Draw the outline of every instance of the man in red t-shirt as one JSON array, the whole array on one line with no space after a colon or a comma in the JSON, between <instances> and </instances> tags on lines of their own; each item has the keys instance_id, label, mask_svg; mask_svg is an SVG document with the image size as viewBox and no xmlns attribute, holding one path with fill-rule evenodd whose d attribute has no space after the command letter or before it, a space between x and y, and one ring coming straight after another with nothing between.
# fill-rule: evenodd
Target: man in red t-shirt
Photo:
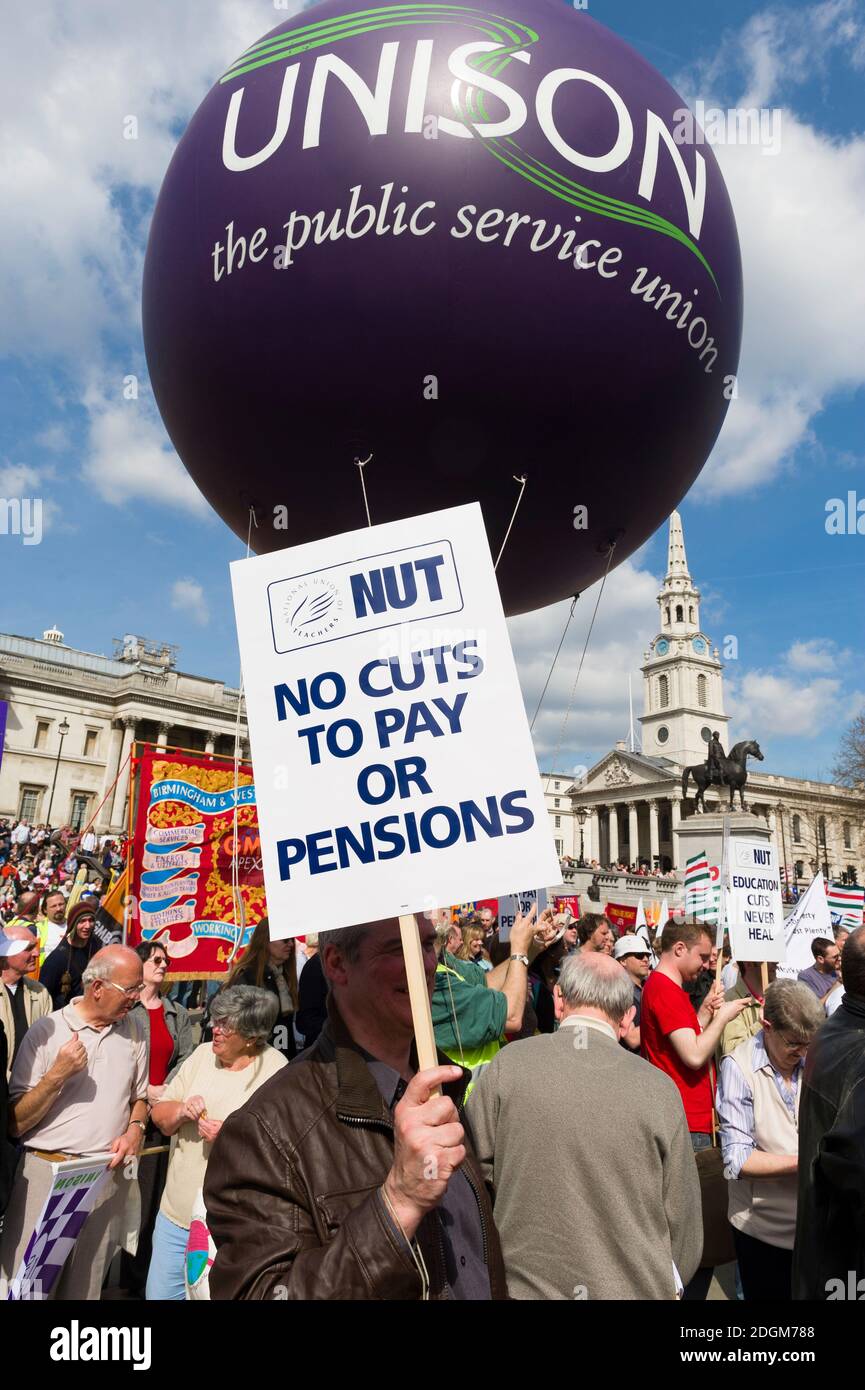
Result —
<instances>
[{"instance_id":1,"label":"man in red t-shirt","mask_svg":"<svg viewBox=\"0 0 865 1390\"><path fill-rule=\"evenodd\" d=\"M641 1004L641 1052L643 1057L669 1075L680 1090L694 1150L711 1145L713 1103L710 1063L725 1026L748 1006L748 1000L725 1001L721 983L714 984L697 1014L683 986L696 978L709 961L713 945L712 937L704 924L669 920L660 938L660 962L644 986Z\"/></svg>"}]
</instances>

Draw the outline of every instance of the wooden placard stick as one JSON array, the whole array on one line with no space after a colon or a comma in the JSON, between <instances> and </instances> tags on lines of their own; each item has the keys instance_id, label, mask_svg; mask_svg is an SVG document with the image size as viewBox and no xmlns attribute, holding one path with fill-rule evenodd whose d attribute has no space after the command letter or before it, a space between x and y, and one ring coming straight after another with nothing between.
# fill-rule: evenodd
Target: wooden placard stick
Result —
<instances>
[{"instance_id":1,"label":"wooden placard stick","mask_svg":"<svg viewBox=\"0 0 865 1390\"><path fill-rule=\"evenodd\" d=\"M400 915L399 921L416 1045L419 1071L439 1066L428 989L418 924L415 915ZM440 1094L438 1089L432 1094Z\"/></svg>"},{"instance_id":2,"label":"wooden placard stick","mask_svg":"<svg viewBox=\"0 0 865 1390\"><path fill-rule=\"evenodd\" d=\"M768 969L767 962L765 960L761 962L761 988L764 999L769 986Z\"/></svg>"}]
</instances>

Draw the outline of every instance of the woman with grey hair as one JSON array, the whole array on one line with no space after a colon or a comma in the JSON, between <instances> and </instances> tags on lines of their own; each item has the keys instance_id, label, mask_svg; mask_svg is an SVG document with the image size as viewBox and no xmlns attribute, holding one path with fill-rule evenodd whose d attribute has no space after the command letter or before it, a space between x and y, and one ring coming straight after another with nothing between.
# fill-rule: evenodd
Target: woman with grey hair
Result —
<instances>
[{"instance_id":1,"label":"woman with grey hair","mask_svg":"<svg viewBox=\"0 0 865 1390\"><path fill-rule=\"evenodd\" d=\"M286 1059L268 1043L278 1010L278 999L268 990L239 984L226 989L215 997L211 1007L213 1041L200 1044L175 1074L152 1109L152 1121L172 1142L165 1188L154 1230L153 1249L145 1294L148 1300L183 1300L185 1296L185 1259L193 1208L202 1187L211 1148L226 1117L241 1106L267 1080L286 1065Z\"/></svg>"},{"instance_id":2,"label":"woman with grey hair","mask_svg":"<svg viewBox=\"0 0 865 1390\"><path fill-rule=\"evenodd\" d=\"M798 1114L804 1058L815 1034L826 1018L821 1005L809 987L797 981L779 980L770 986L765 996L762 1030L746 1039L721 1062L717 1100L725 1174L728 1179L728 1217L731 1222L745 1301L790 1301L793 1247L795 1238L798 1176Z\"/></svg>"}]
</instances>

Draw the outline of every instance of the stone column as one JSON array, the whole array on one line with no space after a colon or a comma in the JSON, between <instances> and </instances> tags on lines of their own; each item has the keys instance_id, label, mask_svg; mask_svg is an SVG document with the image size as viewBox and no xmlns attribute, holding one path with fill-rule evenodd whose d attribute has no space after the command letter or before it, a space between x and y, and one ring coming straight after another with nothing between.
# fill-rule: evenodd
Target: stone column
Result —
<instances>
[{"instance_id":1,"label":"stone column","mask_svg":"<svg viewBox=\"0 0 865 1390\"><path fill-rule=\"evenodd\" d=\"M585 858L588 863L594 858L601 862L600 849L600 825L599 810L598 806L592 806L589 815L584 831L585 838L584 842Z\"/></svg>"},{"instance_id":2,"label":"stone column","mask_svg":"<svg viewBox=\"0 0 865 1390\"><path fill-rule=\"evenodd\" d=\"M650 850L651 866L653 870L659 858L660 851L659 846L659 830L658 803L657 799L653 798L649 801Z\"/></svg>"},{"instance_id":3,"label":"stone column","mask_svg":"<svg viewBox=\"0 0 865 1390\"><path fill-rule=\"evenodd\" d=\"M157 748L165 748L167 745L168 735L170 727L168 723L163 722L159 724L158 729Z\"/></svg>"},{"instance_id":4,"label":"stone column","mask_svg":"<svg viewBox=\"0 0 865 1390\"><path fill-rule=\"evenodd\" d=\"M123 727L123 739L121 748L120 759L121 772L115 790L110 820L111 826L115 828L125 827L125 812L130 780L130 766L127 760L134 738L136 719L131 716L125 716L122 721Z\"/></svg>"},{"instance_id":5,"label":"stone column","mask_svg":"<svg viewBox=\"0 0 865 1390\"><path fill-rule=\"evenodd\" d=\"M99 803L104 803L99 814L99 820L95 828L100 833L107 828L110 823L110 819L113 801L113 796L108 795L118 771L123 734L122 727L119 723L112 722L104 777L99 797Z\"/></svg>"},{"instance_id":6,"label":"stone column","mask_svg":"<svg viewBox=\"0 0 865 1390\"><path fill-rule=\"evenodd\" d=\"M674 795L670 800L671 810L671 833L673 870L685 867L681 864L680 842L678 832L681 816L681 805L678 796Z\"/></svg>"},{"instance_id":7,"label":"stone column","mask_svg":"<svg viewBox=\"0 0 865 1390\"><path fill-rule=\"evenodd\" d=\"M639 859L639 846L638 813L636 803L632 801L627 803L629 822L629 858L631 863L636 866Z\"/></svg>"},{"instance_id":8,"label":"stone column","mask_svg":"<svg viewBox=\"0 0 865 1390\"><path fill-rule=\"evenodd\" d=\"M616 804L611 804L609 808L608 827L608 857L610 866L615 865L619 858L618 812Z\"/></svg>"}]
</instances>

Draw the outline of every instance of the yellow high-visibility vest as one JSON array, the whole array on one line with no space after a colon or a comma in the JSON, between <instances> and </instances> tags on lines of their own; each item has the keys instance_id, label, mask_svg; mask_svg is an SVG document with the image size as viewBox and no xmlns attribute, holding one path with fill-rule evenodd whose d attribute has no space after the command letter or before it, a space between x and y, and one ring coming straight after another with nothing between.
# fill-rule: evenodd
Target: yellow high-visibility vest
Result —
<instances>
[{"instance_id":1,"label":"yellow high-visibility vest","mask_svg":"<svg viewBox=\"0 0 865 1390\"><path fill-rule=\"evenodd\" d=\"M465 1092L464 1101L467 1100L478 1079L480 1069L494 1058L503 1045L503 1039L496 1039L479 1047L472 1049L463 1048L462 1053L457 1050L449 1052L445 1047L441 1050L457 1064L468 1068L472 1074ZM460 980L461 984L467 982L458 972L440 963L436 966L436 974L449 974Z\"/></svg>"}]
</instances>

